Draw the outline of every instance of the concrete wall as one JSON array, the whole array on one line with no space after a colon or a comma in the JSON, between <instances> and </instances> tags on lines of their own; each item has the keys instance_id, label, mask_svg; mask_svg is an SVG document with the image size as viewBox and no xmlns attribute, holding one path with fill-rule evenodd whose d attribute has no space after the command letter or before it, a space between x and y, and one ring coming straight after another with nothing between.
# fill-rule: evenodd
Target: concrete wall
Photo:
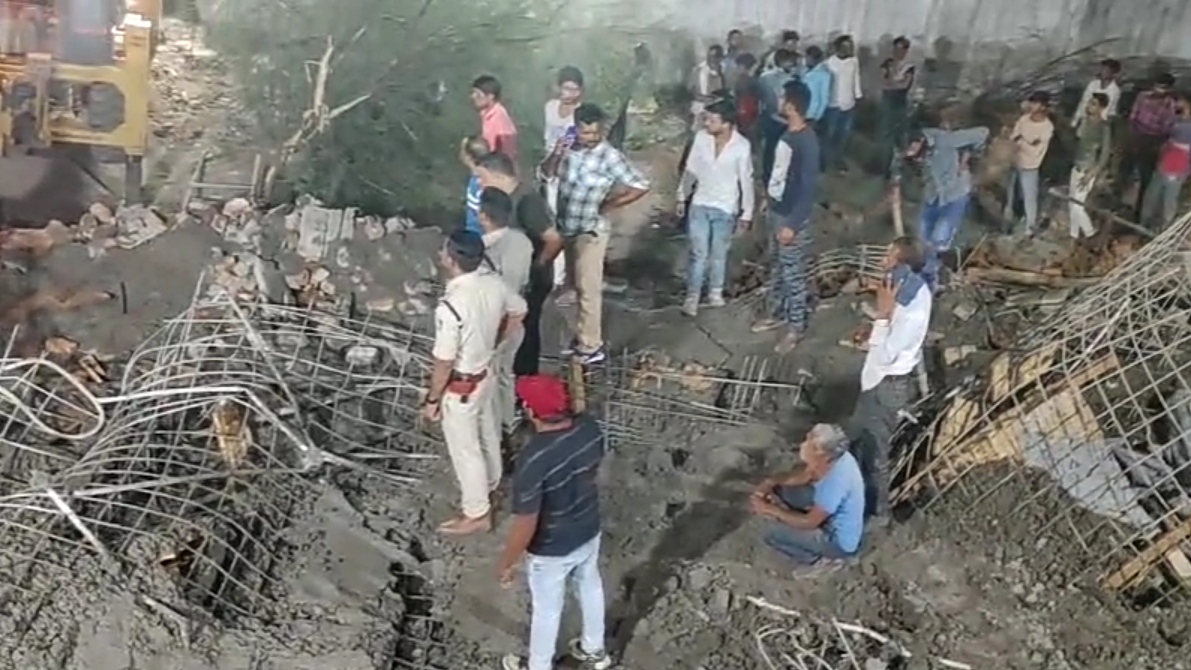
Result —
<instances>
[{"instance_id":1,"label":"concrete wall","mask_svg":"<svg viewBox=\"0 0 1191 670\"><path fill-rule=\"evenodd\" d=\"M1037 51L1064 53L1108 38L1119 38L1101 51L1124 55L1160 54L1191 59L1191 0L706 0L655 0L647 5L650 20L686 31L708 40L720 40L731 27L762 29L768 35L789 27L820 40L835 31L850 32L863 42L877 42L882 35L906 34L920 44L932 43L943 36L955 42L959 61L975 54L983 42L1038 47Z\"/></svg>"}]
</instances>

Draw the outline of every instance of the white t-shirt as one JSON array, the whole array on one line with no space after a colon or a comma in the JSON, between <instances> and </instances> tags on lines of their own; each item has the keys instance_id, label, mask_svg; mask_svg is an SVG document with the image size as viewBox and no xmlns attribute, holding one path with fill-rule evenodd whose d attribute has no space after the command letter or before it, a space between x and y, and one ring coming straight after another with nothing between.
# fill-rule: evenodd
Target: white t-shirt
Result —
<instances>
[{"instance_id":1,"label":"white t-shirt","mask_svg":"<svg viewBox=\"0 0 1191 670\"><path fill-rule=\"evenodd\" d=\"M570 127L574 126L574 120L573 107L571 113L564 117L560 115L561 102L557 99L551 99L545 103L544 116L544 144L546 151L551 151L557 143L566 133Z\"/></svg>"},{"instance_id":2,"label":"white t-shirt","mask_svg":"<svg viewBox=\"0 0 1191 670\"><path fill-rule=\"evenodd\" d=\"M1048 117L1038 121L1032 120L1029 115L1023 115L1018 120L1013 128L1012 135L1016 142L1015 166L1023 170L1035 170L1039 169L1045 157L1051 140L1054 134L1054 126Z\"/></svg>"},{"instance_id":3,"label":"white t-shirt","mask_svg":"<svg viewBox=\"0 0 1191 670\"><path fill-rule=\"evenodd\" d=\"M856 57L842 59L836 56L832 56L826 60L827 69L832 73L832 91L829 106L844 111L852 110L856 105L858 100L863 97L860 80L859 61Z\"/></svg>"},{"instance_id":4,"label":"white t-shirt","mask_svg":"<svg viewBox=\"0 0 1191 670\"><path fill-rule=\"evenodd\" d=\"M1113 117L1117 114L1119 101L1121 96L1121 89L1115 81L1111 81L1106 84L1097 77L1089 83L1083 93L1072 122L1072 127L1078 127L1086 116L1086 109L1094 93L1104 93L1108 99L1108 105L1103 112L1103 118Z\"/></svg>"}]
</instances>

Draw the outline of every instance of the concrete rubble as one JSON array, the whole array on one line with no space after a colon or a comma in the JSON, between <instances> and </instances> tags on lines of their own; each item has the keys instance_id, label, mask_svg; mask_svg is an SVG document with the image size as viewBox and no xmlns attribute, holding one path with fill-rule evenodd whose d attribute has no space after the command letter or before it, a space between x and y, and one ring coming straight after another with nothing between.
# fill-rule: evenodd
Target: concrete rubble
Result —
<instances>
[{"instance_id":1,"label":"concrete rubble","mask_svg":"<svg viewBox=\"0 0 1191 670\"><path fill-rule=\"evenodd\" d=\"M224 247L213 251L210 291L227 290L244 299L266 299L276 303L382 312L396 312L408 317L429 314L428 304L437 274L435 248L442 241L438 229L418 229L410 219L395 217L387 219L363 215L353 208L329 209L312 198L300 198L296 204L258 213L245 199L234 199L219 207L204 205L188 214L222 235Z\"/></svg>"}]
</instances>

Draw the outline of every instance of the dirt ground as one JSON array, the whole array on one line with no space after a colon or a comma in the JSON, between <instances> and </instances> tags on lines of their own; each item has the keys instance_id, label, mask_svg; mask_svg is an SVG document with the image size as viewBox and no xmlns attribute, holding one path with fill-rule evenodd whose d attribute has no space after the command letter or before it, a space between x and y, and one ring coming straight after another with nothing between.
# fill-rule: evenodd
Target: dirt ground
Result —
<instances>
[{"instance_id":1,"label":"dirt ground","mask_svg":"<svg viewBox=\"0 0 1191 670\"><path fill-rule=\"evenodd\" d=\"M617 439L602 473L604 526L602 561L609 608L609 633L624 667L642 670L801 667L789 658L801 647L840 645L814 637L817 629L833 620L858 624L896 640L915 656L910 662L852 635L857 667L872 670L939 667L927 659L942 657L972 668L1056 669L1187 668L1188 625L1179 611L1134 612L1073 577L1080 573L1060 544L1037 539L1037 519L1005 517L1025 491L1007 487L975 507L959 493L870 542L857 564L813 580L795 580L783 560L761 544L759 523L747 513L746 498L751 482L794 464L797 443L811 423L848 415L863 354L837 345L862 318L850 298L835 298L820 305L805 341L785 361L772 358L773 338L747 330L757 306L747 299L690 321L677 312L685 253L680 232L668 226L678 151L672 144L658 144L633 156L652 176L656 191L617 221L609 272L628 289L609 296L606 330L615 350L662 351L679 360L736 370L748 358L771 358L773 381L794 381L800 368L815 375L812 409L772 401L746 425L661 426L647 440ZM269 609L255 617L221 617L183 599L144 558L128 557L128 572L110 575L89 552L80 552L65 583L43 573L0 597L0 657L8 667L54 670L323 670L495 668L501 653L523 651L528 631L528 594L522 581L510 592L499 588L494 571L508 519L490 535L461 542L440 539L433 529L456 503L450 465L443 459L427 462L415 484L401 485L334 468L307 482L288 530ZM199 221L175 227L143 246L90 259L84 245L66 245L36 262L14 286L86 285L113 291L120 299L79 311L42 315L37 326L43 335L61 334L113 356L134 348L154 326L189 306L199 274L210 269L212 248L229 247L225 238ZM886 214L865 215L882 197L881 181L859 173L827 176L815 222L816 251L891 238ZM432 233L384 239L407 259L431 258L439 239ZM413 279L434 277L411 261L377 282L373 292ZM193 151L162 158L168 174L186 173ZM554 313L549 327L560 343L567 314ZM936 312L935 329L949 328L949 302ZM577 612L568 610L563 638L578 632ZM749 598L762 598L800 616L761 607ZM759 632L789 631L759 640Z\"/></svg>"}]
</instances>

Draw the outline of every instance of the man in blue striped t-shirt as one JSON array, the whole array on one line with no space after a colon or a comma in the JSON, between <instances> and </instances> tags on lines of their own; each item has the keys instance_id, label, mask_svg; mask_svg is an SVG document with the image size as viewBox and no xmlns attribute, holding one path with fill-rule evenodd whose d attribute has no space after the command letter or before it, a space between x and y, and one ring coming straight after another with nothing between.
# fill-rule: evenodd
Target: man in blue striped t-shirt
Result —
<instances>
[{"instance_id":1,"label":"man in blue striped t-shirt","mask_svg":"<svg viewBox=\"0 0 1191 670\"><path fill-rule=\"evenodd\" d=\"M605 649L605 595L598 564L600 549L600 521L597 473L604 454L604 435L598 423L590 417L572 415L566 386L560 378L547 375L531 375L518 378L515 390L536 433L518 455L512 480L514 521L499 568L500 583L507 588L512 585L515 566L524 554L532 602L532 619L528 657L509 655L502 659L502 670L552 670L568 580L573 580L583 616L582 636L571 642L568 653L586 669L607 670L613 664Z\"/></svg>"}]
</instances>

